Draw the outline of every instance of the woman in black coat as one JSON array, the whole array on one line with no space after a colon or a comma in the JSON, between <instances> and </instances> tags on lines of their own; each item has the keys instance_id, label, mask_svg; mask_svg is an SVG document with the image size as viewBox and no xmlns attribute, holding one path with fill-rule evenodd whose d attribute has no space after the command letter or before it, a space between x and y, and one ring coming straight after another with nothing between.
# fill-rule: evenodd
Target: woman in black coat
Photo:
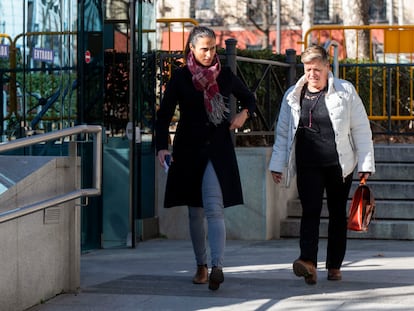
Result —
<instances>
[{"instance_id":1,"label":"woman in black coat","mask_svg":"<svg viewBox=\"0 0 414 311\"><path fill-rule=\"evenodd\" d=\"M216 36L210 28L196 25L190 33L185 49L186 65L174 72L167 86L159 109L157 113L156 134L157 155L161 165L165 165L165 160L169 155L169 126L177 105L179 110L180 116L173 144L172 158L168 172L164 203L164 207L169 207L187 205L189 210L190 233L197 264L197 270L192 283L199 284L209 283L209 289L216 290L224 280L222 269L225 244L226 239L223 208L234 205L243 204L243 198L237 161L230 131L241 127L255 109L255 96L229 68L222 68L216 52ZM242 110L230 119L229 97L232 93L239 101ZM207 219L209 243L211 254L211 273L208 279L206 244L206 232L203 218Z\"/></svg>"}]
</instances>

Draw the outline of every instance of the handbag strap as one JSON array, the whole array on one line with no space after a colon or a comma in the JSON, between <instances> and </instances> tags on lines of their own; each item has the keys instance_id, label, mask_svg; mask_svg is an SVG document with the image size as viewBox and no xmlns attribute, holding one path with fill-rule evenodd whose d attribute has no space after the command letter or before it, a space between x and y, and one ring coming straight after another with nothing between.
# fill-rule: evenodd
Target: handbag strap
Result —
<instances>
[{"instance_id":1,"label":"handbag strap","mask_svg":"<svg viewBox=\"0 0 414 311\"><path fill-rule=\"evenodd\" d=\"M367 185L367 189L369 193L369 198L370 204L374 206L375 205L375 201L374 196L370 188ZM359 183L360 187L362 185L366 185L366 180L363 176L360 180L360 185Z\"/></svg>"}]
</instances>

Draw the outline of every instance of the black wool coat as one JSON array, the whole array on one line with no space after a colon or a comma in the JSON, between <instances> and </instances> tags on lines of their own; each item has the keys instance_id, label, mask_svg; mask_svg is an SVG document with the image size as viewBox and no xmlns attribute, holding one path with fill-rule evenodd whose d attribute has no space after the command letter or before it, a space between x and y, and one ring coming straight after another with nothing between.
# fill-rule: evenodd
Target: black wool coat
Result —
<instances>
[{"instance_id":1,"label":"black wool coat","mask_svg":"<svg viewBox=\"0 0 414 311\"><path fill-rule=\"evenodd\" d=\"M237 161L229 127L231 123L226 119L220 124L216 126L209 121L204 105L203 92L196 90L192 82L192 75L186 65L174 72L166 88L160 107L157 112L156 129L156 146L157 152L162 149L168 149L169 143L169 127L177 105L180 116L173 142L172 156L173 160L169 169L168 174L164 202L164 207L180 206L184 205L198 207L202 207L202 194L201 190L203 173L210 159L216 172L222 190L224 207L243 204L243 198L239 172ZM227 105L231 93L237 98L241 107L249 109L250 116L254 112L256 105L256 100L254 95L244 84L228 67L223 67L217 79L218 85Z\"/></svg>"}]
</instances>

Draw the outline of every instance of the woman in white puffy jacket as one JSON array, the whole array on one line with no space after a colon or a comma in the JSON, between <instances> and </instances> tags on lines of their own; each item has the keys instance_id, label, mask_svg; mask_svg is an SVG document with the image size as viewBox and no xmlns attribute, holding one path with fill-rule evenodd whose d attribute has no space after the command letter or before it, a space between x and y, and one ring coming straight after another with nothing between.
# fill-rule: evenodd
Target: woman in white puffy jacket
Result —
<instances>
[{"instance_id":1,"label":"woman in white puffy jacket","mask_svg":"<svg viewBox=\"0 0 414 311\"><path fill-rule=\"evenodd\" d=\"M353 85L347 81L334 78L330 70L329 57L325 49L317 45L306 48L301 57L305 73L284 95L276 129L276 136L269 168L275 183L280 183L284 174L285 184L289 186L291 177L296 174L298 192L302 207L302 214L300 232L300 256L293 264L293 271L299 277L304 277L306 284L317 284L317 259L320 217L325 192L326 194L329 216L328 239L326 265L328 272L327 280L342 280L340 269L345 255L347 235L347 222L346 207L352 180L353 171L357 167L359 177L367 178L375 171L374 152L370 125L364 106Z\"/></svg>"}]
</instances>

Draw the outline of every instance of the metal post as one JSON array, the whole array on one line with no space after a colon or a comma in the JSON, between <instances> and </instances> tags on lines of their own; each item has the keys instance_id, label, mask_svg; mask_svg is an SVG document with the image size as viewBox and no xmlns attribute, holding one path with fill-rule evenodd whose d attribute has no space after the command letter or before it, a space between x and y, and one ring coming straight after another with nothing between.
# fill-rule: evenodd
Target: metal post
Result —
<instances>
[{"instance_id":1,"label":"metal post","mask_svg":"<svg viewBox=\"0 0 414 311\"><path fill-rule=\"evenodd\" d=\"M276 23L276 54L280 54L281 50L281 18L280 14L281 10L280 0L276 0L276 10L277 14Z\"/></svg>"},{"instance_id":2,"label":"metal post","mask_svg":"<svg viewBox=\"0 0 414 311\"><path fill-rule=\"evenodd\" d=\"M128 241L129 245L134 249L136 245L135 220L136 196L135 194L136 190L136 180L135 176L136 166L136 117L134 101L135 99L134 93L135 89L135 77L136 63L135 59L136 41L136 0L130 0L130 47L129 56L130 60L129 77L129 99L130 121L132 125L132 138L130 144L130 157L129 161L130 167L130 187L129 226L129 237L130 241Z\"/></svg>"},{"instance_id":3,"label":"metal post","mask_svg":"<svg viewBox=\"0 0 414 311\"><path fill-rule=\"evenodd\" d=\"M236 75L237 73L237 67L236 58L237 54L236 49L237 40L232 38L228 38L230 39L225 40L226 48L226 54L227 64Z\"/></svg>"},{"instance_id":4,"label":"metal post","mask_svg":"<svg viewBox=\"0 0 414 311\"><path fill-rule=\"evenodd\" d=\"M389 67L387 69L387 76L388 80L387 83L388 85L387 90L388 88L387 95L387 102L388 106L387 113L388 125L387 134L393 133L392 132L392 122L391 118L392 114L392 96L393 92L392 87L392 69L393 68Z\"/></svg>"},{"instance_id":5,"label":"metal post","mask_svg":"<svg viewBox=\"0 0 414 311\"><path fill-rule=\"evenodd\" d=\"M7 102L4 102L4 94L3 96L4 91L2 91L0 95L0 142L2 142L5 129L4 126L4 118L6 117L5 115ZM1 90L3 90L3 74L0 74L0 82Z\"/></svg>"},{"instance_id":6,"label":"metal post","mask_svg":"<svg viewBox=\"0 0 414 311\"><path fill-rule=\"evenodd\" d=\"M336 78L340 77L339 76L339 61L338 57L339 49L339 44L337 41L333 40L331 41L327 41L329 42L325 43L324 47L328 53L329 55L329 50L332 45L334 47L333 66L333 73Z\"/></svg>"},{"instance_id":7,"label":"metal post","mask_svg":"<svg viewBox=\"0 0 414 311\"><path fill-rule=\"evenodd\" d=\"M293 49L287 49L286 52L286 61L290 66L288 70L287 79L287 87L291 86L292 85L296 82L296 51Z\"/></svg>"}]
</instances>

